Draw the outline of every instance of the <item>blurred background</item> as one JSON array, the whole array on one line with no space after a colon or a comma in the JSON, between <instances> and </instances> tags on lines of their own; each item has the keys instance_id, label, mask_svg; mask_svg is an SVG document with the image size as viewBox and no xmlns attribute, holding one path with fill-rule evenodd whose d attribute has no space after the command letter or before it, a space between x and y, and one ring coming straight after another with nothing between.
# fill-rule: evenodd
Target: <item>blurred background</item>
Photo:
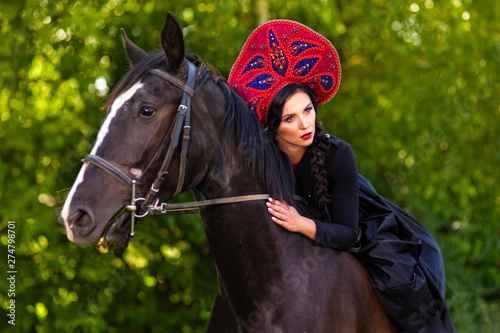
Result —
<instances>
[{"instance_id":1,"label":"blurred background","mask_svg":"<svg viewBox=\"0 0 500 333\"><path fill-rule=\"evenodd\" d=\"M0 3L0 237L1 241L0 330L6 332L204 332L217 288L216 273L199 215L145 218L128 250L121 254L100 254L93 248L81 248L68 241L56 218L81 165L80 159L90 151L104 116L101 108L110 90L128 69L119 29L123 27L134 42L149 53L160 50L160 33L168 11L172 11L183 25L186 49L213 64L226 78L247 37L261 23L270 19L293 19L308 26L330 39L339 52L343 71L342 82L335 98L320 109L319 117L329 132L352 144L360 170L384 196L408 210L432 232L441 247L445 260L447 279L446 301L458 332L500 332L500 193L498 168L500 164L499 120L500 116L500 7L492 0L411 0L290 0L196 1L108 0L78 1L66 0L13 0ZM9 325L6 308L10 304L7 259L8 249L8 221L15 221L16 295L16 326ZM177 201L192 200L191 193L180 196Z\"/></svg>"}]
</instances>

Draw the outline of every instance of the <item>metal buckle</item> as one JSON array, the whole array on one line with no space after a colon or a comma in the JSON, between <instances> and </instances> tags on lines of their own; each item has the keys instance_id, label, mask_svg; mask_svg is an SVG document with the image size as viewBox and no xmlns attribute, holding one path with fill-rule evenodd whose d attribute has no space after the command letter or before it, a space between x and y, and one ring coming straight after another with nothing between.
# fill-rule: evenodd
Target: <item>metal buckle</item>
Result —
<instances>
[{"instance_id":1,"label":"metal buckle","mask_svg":"<svg viewBox=\"0 0 500 333\"><path fill-rule=\"evenodd\" d=\"M186 114L187 110L187 106L182 104L180 106L179 104L178 111L183 117Z\"/></svg>"},{"instance_id":2,"label":"metal buckle","mask_svg":"<svg viewBox=\"0 0 500 333\"><path fill-rule=\"evenodd\" d=\"M167 205L166 203L162 203L161 206L161 212L162 214L166 214L167 212Z\"/></svg>"},{"instance_id":3,"label":"metal buckle","mask_svg":"<svg viewBox=\"0 0 500 333\"><path fill-rule=\"evenodd\" d=\"M153 182L151 186L151 189L150 190L156 194L158 193L159 189L155 188L155 183Z\"/></svg>"}]
</instances>

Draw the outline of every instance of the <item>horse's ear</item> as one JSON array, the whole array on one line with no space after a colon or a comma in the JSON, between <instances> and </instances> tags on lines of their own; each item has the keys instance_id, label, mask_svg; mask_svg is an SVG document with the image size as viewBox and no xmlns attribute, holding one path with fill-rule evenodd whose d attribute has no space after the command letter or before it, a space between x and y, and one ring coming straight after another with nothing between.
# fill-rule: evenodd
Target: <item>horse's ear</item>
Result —
<instances>
[{"instance_id":1,"label":"horse's ear","mask_svg":"<svg viewBox=\"0 0 500 333\"><path fill-rule=\"evenodd\" d=\"M124 29L122 27L121 31L122 33L122 37L127 56L132 66L136 65L139 61L148 56L148 54L132 42L127 36Z\"/></svg>"},{"instance_id":2,"label":"horse's ear","mask_svg":"<svg viewBox=\"0 0 500 333\"><path fill-rule=\"evenodd\" d=\"M177 72L180 68L181 65L184 60L184 56L185 52L184 47L184 43L182 30L180 25L173 13L169 12L167 16L166 22L162 30L161 40L162 46L165 52L167 59L167 70L171 72Z\"/></svg>"}]
</instances>

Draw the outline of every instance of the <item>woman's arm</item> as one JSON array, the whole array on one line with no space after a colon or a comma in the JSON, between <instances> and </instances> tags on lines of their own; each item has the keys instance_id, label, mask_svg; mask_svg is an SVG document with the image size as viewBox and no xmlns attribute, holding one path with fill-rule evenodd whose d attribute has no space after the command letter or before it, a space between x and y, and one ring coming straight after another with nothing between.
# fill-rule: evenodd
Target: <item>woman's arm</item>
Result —
<instances>
[{"instance_id":1,"label":"woman's arm","mask_svg":"<svg viewBox=\"0 0 500 333\"><path fill-rule=\"evenodd\" d=\"M346 251L348 251L355 245L358 229L358 220L359 200L358 196L359 184L356 162L351 148L349 144L343 142L338 148L332 149L332 154L328 168L329 195L332 200L332 204L328 208L333 221L322 221L310 219L300 215L295 208L277 200L270 199L267 203L268 209L272 216L273 221L289 231L301 233L314 241L315 245Z\"/></svg>"},{"instance_id":2,"label":"woman's arm","mask_svg":"<svg viewBox=\"0 0 500 333\"><path fill-rule=\"evenodd\" d=\"M289 206L285 203L269 198L267 204L269 212L274 216L271 217L274 222L288 230L288 231L301 233L314 241L316 237L316 224L313 220L300 215L297 211L293 206Z\"/></svg>"},{"instance_id":3,"label":"woman's arm","mask_svg":"<svg viewBox=\"0 0 500 333\"><path fill-rule=\"evenodd\" d=\"M269 212L273 215L271 218L277 224L291 232L297 232L302 234L313 240L316 245L346 251L351 250L355 244L357 236L357 228L342 224L325 222L305 217L299 214L293 206L289 206L285 203L269 198L267 204Z\"/></svg>"},{"instance_id":4,"label":"woman's arm","mask_svg":"<svg viewBox=\"0 0 500 333\"><path fill-rule=\"evenodd\" d=\"M323 221L315 220L317 230L316 235L315 244L321 246L347 251L351 250L355 244L358 233L359 211L359 178L356 161L351 147L347 142L342 142L335 151L331 151L330 161L328 167L329 196L332 202L328 207L332 220L327 222Z\"/></svg>"}]
</instances>

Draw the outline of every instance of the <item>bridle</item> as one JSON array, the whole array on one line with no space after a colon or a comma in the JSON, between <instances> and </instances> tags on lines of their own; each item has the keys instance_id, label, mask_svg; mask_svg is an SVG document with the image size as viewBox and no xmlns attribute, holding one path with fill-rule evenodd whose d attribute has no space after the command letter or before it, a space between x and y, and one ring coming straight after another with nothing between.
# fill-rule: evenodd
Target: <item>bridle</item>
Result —
<instances>
[{"instance_id":1,"label":"bridle","mask_svg":"<svg viewBox=\"0 0 500 333\"><path fill-rule=\"evenodd\" d=\"M160 203L156 196L167 174L175 149L181 144L179 175L176 190L173 197L178 196L182 190L185 176L186 164L186 159L191 128L190 123L191 99L194 94L196 71L195 65L186 59L188 66L188 77L185 84L174 76L160 69L154 68L148 72L172 84L183 91L181 102L178 108L176 116L170 128L155 155L143 172L139 179L133 179L117 168L111 163L96 155L88 155L84 157L83 162L92 164L102 169L114 177L126 186L131 188L131 199L130 204L125 206L118 214L129 212L131 216L131 228L130 237L134 236L135 230L135 218L140 219L150 214L186 214L199 213L199 207L218 204L233 203L257 200L264 200L269 198L269 194L258 194L206 200L201 201L175 204ZM145 196L142 195L138 186L154 164L161 156L168 145L168 149L160 170Z\"/></svg>"}]
</instances>

